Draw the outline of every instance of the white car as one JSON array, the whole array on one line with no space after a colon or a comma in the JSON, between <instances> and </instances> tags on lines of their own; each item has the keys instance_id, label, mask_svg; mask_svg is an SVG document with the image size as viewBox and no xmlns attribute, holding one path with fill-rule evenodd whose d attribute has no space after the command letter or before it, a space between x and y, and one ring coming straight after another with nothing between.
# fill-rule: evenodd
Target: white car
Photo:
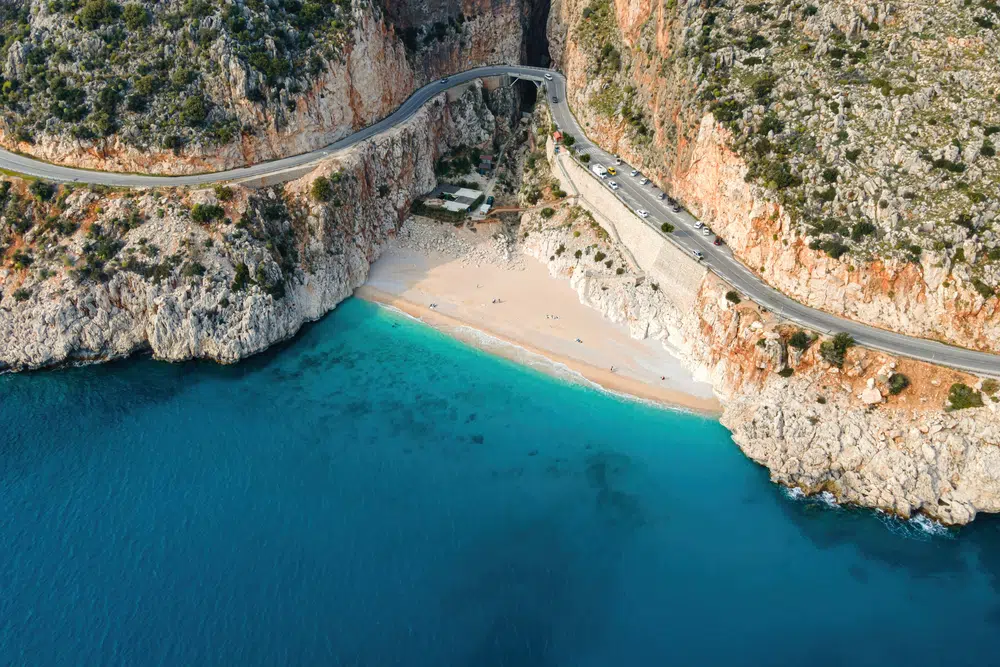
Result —
<instances>
[{"instance_id":1,"label":"white car","mask_svg":"<svg viewBox=\"0 0 1000 667\"><path fill-rule=\"evenodd\" d=\"M544 77L546 80L551 81L553 80L553 76L550 74L545 74Z\"/></svg>"},{"instance_id":2,"label":"white car","mask_svg":"<svg viewBox=\"0 0 1000 667\"><path fill-rule=\"evenodd\" d=\"M640 181L640 185L645 185L649 183L649 179L644 177Z\"/></svg>"},{"instance_id":3,"label":"white car","mask_svg":"<svg viewBox=\"0 0 1000 667\"><path fill-rule=\"evenodd\" d=\"M640 209L635 212L642 218L646 218L649 216L649 212L643 209Z\"/></svg>"},{"instance_id":4,"label":"white car","mask_svg":"<svg viewBox=\"0 0 1000 667\"><path fill-rule=\"evenodd\" d=\"M619 185L614 181L609 181L608 185L611 190L615 191L619 189Z\"/></svg>"},{"instance_id":5,"label":"white car","mask_svg":"<svg viewBox=\"0 0 1000 667\"><path fill-rule=\"evenodd\" d=\"M621 158L616 156L615 159L615 163L616 165L620 165L622 164L622 160Z\"/></svg>"},{"instance_id":6,"label":"white car","mask_svg":"<svg viewBox=\"0 0 1000 667\"><path fill-rule=\"evenodd\" d=\"M710 236L712 233L710 229L707 226L702 228L702 234L705 236Z\"/></svg>"},{"instance_id":7,"label":"white car","mask_svg":"<svg viewBox=\"0 0 1000 667\"><path fill-rule=\"evenodd\" d=\"M702 252L697 250L695 250L691 252L696 259L696 260L700 261L704 259L704 256Z\"/></svg>"},{"instance_id":8,"label":"white car","mask_svg":"<svg viewBox=\"0 0 1000 667\"><path fill-rule=\"evenodd\" d=\"M633 169L630 173L631 176L634 177L638 176L639 172L637 169Z\"/></svg>"},{"instance_id":9,"label":"white car","mask_svg":"<svg viewBox=\"0 0 1000 667\"><path fill-rule=\"evenodd\" d=\"M701 229L704 225L704 223L699 220L694 223L694 228L697 229Z\"/></svg>"}]
</instances>

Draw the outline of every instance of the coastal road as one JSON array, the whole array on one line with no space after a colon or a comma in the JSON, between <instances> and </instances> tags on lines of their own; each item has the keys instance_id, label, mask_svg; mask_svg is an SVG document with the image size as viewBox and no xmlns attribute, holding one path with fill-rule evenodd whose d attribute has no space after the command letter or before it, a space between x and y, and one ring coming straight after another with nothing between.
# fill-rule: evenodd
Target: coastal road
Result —
<instances>
[{"instance_id":1,"label":"coastal road","mask_svg":"<svg viewBox=\"0 0 1000 667\"><path fill-rule=\"evenodd\" d=\"M5 150L0 149L0 168L26 175L53 181L126 187L151 187L194 186L267 177L320 161L332 153L349 147L395 126L413 116L426 102L450 88L484 77L511 75L541 82L548 70L523 66L500 65L475 68L429 83L412 94L403 104L387 117L331 144L310 152L236 169L192 175L174 176L161 176L97 171L56 165Z\"/></svg>"},{"instance_id":2,"label":"coastal road","mask_svg":"<svg viewBox=\"0 0 1000 667\"><path fill-rule=\"evenodd\" d=\"M648 210L649 216L642 220L662 236L692 255L699 250L704 256L704 264L746 297L785 319L812 330L828 334L848 332L859 344L895 355L904 356L982 375L1000 377L1000 356L958 347L873 327L806 306L767 285L736 258L726 245L718 246L713 245L714 233L707 236L694 226L698 221L686 211L673 212L667 201L659 199L660 190L652 182L641 185L642 173L635 177L630 175L634 168L623 161L616 166L616 157L590 141L572 113L566 100L565 79L558 75L549 83L547 94L554 121L562 131L572 134L576 140L573 147L579 154L588 153L592 158L587 165L580 163L590 178L603 181L604 187L614 180L620 188L613 193L633 211ZM601 180L588 169L595 164L616 167L618 174ZM663 222L669 222L676 230L665 234L660 228Z\"/></svg>"},{"instance_id":3,"label":"coastal road","mask_svg":"<svg viewBox=\"0 0 1000 667\"><path fill-rule=\"evenodd\" d=\"M768 286L735 258L726 246L713 246L713 236L705 236L693 227L697 221L684 210L674 214L665 201L658 200L659 191L652 183L643 185L629 174L633 167L622 163L617 176L605 180L615 180L621 187L615 194L633 210L645 209L651 214L644 221L664 237L687 252L702 251L707 267L756 303L786 319L807 328L824 333L848 332L859 344L883 351L979 374L1000 377L1000 356L961 348L876 328L805 306ZM428 84L418 90L395 111L384 119L325 147L307 153L227 171L183 176L160 176L93 171L55 165L0 149L0 168L48 180L130 187L205 185L213 183L267 177L320 161L329 155L384 131L411 117L423 104L448 89L482 77L509 75L544 84L554 121L562 130L576 137L575 150L592 155L590 164L614 165L616 158L588 140L566 103L566 81L560 72L526 66L498 65L471 69ZM664 221L675 226L674 233L664 234L659 228Z\"/></svg>"}]
</instances>

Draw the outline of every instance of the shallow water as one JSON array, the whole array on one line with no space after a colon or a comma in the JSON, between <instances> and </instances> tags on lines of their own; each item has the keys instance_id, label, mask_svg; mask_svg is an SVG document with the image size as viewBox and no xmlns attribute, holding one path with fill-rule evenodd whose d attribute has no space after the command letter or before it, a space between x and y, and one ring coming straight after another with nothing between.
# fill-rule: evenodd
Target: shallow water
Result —
<instances>
[{"instance_id":1,"label":"shallow water","mask_svg":"<svg viewBox=\"0 0 1000 667\"><path fill-rule=\"evenodd\" d=\"M843 510L799 499L769 483L766 472L743 457L718 422L649 407L567 384L455 343L435 331L367 303L350 301L289 344L231 368L204 363L173 365L143 360L0 379L0 665L464 665L477 666L997 664L1000 623L1000 522L988 517L959 532L936 536L870 512Z\"/></svg>"}]
</instances>

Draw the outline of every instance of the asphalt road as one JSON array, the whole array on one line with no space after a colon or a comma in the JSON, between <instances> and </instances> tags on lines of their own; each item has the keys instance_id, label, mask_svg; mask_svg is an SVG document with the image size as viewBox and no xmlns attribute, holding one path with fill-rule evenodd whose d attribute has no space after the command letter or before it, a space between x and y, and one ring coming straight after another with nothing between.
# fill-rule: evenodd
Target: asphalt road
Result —
<instances>
[{"instance_id":1,"label":"asphalt road","mask_svg":"<svg viewBox=\"0 0 1000 667\"><path fill-rule=\"evenodd\" d=\"M231 170L193 175L175 176L158 176L96 171L55 165L0 149L0 168L53 181L132 187L202 185L219 182L243 180L268 176L320 161L333 152L344 149L392 127L409 118L429 100L450 88L483 77L511 74L541 81L547 71L538 68L502 65L476 68L430 83L416 91L394 112L382 120L329 145L311 152Z\"/></svg>"},{"instance_id":2,"label":"asphalt road","mask_svg":"<svg viewBox=\"0 0 1000 667\"><path fill-rule=\"evenodd\" d=\"M726 246L713 246L714 236L705 236L693 227L696 221L686 210L676 213L656 197L661 191L652 183L644 185L628 174L633 168L624 163L618 166L618 175L607 179L616 181L620 187L616 195L633 210L645 209L650 215L644 221L659 233L687 252L701 251L709 268L748 298L786 319L809 329L825 333L848 332L860 344L896 355L905 356L980 374L1000 377L1000 356L951 346L872 327L804 306L765 284L736 259ZM575 135L577 151L591 154L591 164L614 165L615 158L588 140L566 103L565 80L561 73L530 67L502 65L472 69L429 84L418 90L388 117L332 144L312 152L228 171L184 176L156 176L93 171L49 164L0 149L0 168L54 181L86 183L120 186L171 186L198 185L271 176L321 160L331 153L348 147L383 131L409 118L427 101L449 88L482 77L507 74L545 82L554 120L563 131ZM668 234L659 231L663 222L674 224L675 232Z\"/></svg>"}]
</instances>

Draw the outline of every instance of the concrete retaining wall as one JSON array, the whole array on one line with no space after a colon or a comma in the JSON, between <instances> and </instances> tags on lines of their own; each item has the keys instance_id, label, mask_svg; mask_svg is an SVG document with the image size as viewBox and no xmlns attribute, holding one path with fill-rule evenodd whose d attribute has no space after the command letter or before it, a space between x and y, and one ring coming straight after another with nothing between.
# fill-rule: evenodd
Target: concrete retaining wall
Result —
<instances>
[{"instance_id":1,"label":"concrete retaining wall","mask_svg":"<svg viewBox=\"0 0 1000 667\"><path fill-rule=\"evenodd\" d=\"M546 153L554 174L567 192L578 196L580 205L591 212L599 224L628 250L637 266L675 303L681 308L693 308L707 269L682 250L667 240L663 234L638 217L606 186L562 149L556 155L551 137L546 141Z\"/></svg>"}]
</instances>

